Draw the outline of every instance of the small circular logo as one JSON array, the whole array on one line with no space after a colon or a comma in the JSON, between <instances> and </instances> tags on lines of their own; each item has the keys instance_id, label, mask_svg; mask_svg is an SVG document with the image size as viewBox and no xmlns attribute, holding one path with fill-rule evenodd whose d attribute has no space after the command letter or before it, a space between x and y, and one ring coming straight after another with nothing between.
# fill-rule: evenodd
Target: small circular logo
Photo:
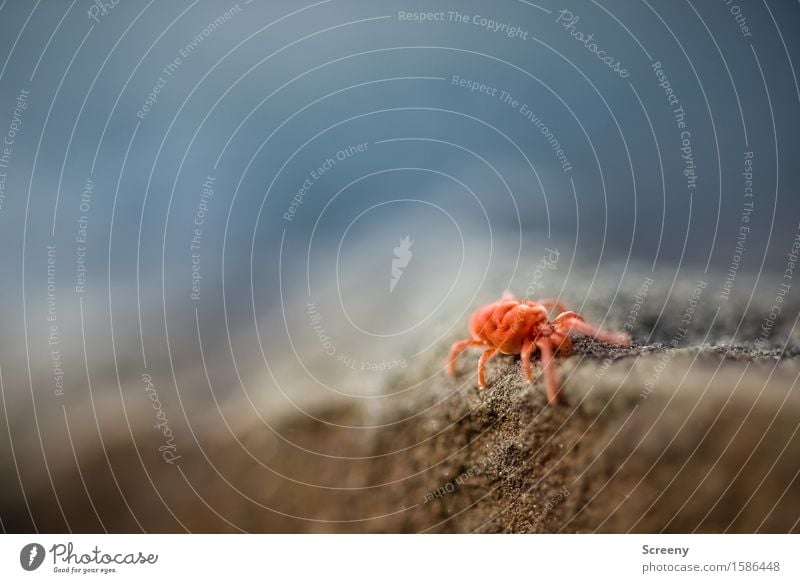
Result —
<instances>
[{"instance_id":1,"label":"small circular logo","mask_svg":"<svg viewBox=\"0 0 800 583\"><path fill-rule=\"evenodd\" d=\"M23 547L20 553L20 563L23 569L27 571L33 571L40 567L45 558L45 550L43 546L37 543L29 543Z\"/></svg>"}]
</instances>

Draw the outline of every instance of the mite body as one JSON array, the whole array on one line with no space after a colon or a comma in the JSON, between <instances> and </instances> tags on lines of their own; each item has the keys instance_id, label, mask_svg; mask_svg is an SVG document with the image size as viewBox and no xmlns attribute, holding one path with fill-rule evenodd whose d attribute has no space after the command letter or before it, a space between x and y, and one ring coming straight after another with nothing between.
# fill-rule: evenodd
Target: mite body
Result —
<instances>
[{"instance_id":1,"label":"mite body","mask_svg":"<svg viewBox=\"0 0 800 583\"><path fill-rule=\"evenodd\" d=\"M572 352L572 343L569 333L576 332L612 344L627 346L631 340L626 334L610 332L590 325L578 314L568 310L559 302L552 300L529 301L517 299L507 291L500 300L478 308L470 318L470 330L471 338L454 343L449 354L448 373L454 376L457 357L469 346L481 346L485 349L478 362L478 381L481 389L486 387L485 368L487 361L497 353L520 355L522 366L528 380L533 381L532 357L538 352L541 359L548 400L552 404L559 403L559 385L553 362L554 355L566 356ZM561 313L554 319L549 321L549 312L553 308Z\"/></svg>"}]
</instances>

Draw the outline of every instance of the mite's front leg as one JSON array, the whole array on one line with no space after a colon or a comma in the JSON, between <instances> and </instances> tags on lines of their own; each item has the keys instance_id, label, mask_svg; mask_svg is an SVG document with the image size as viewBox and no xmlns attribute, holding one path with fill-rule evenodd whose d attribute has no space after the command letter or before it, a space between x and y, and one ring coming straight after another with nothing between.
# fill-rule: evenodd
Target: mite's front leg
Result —
<instances>
[{"instance_id":1,"label":"mite's front leg","mask_svg":"<svg viewBox=\"0 0 800 583\"><path fill-rule=\"evenodd\" d=\"M553 405L558 404L560 401L558 380L555 369L555 365L553 359L553 352L549 338L542 338L535 342L540 351L547 394L548 402Z\"/></svg>"},{"instance_id":2,"label":"mite's front leg","mask_svg":"<svg viewBox=\"0 0 800 583\"><path fill-rule=\"evenodd\" d=\"M533 382L533 374L531 360L533 352L536 348L533 340L528 339L523 342L521 353L521 364L528 381Z\"/></svg>"},{"instance_id":3,"label":"mite's front leg","mask_svg":"<svg viewBox=\"0 0 800 583\"><path fill-rule=\"evenodd\" d=\"M601 328L592 326L586 322L583 318L574 312L565 312L555 319L554 324L557 330L565 334L573 330L587 336L593 337L606 343L623 346L628 346L631 340L627 334L606 331Z\"/></svg>"}]
</instances>

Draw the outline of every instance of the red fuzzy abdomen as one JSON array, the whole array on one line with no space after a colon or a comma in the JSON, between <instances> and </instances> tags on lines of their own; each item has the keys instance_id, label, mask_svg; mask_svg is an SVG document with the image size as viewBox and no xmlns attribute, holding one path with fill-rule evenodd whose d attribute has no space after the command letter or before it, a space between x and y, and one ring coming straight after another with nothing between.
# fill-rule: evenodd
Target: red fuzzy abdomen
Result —
<instances>
[{"instance_id":1,"label":"red fuzzy abdomen","mask_svg":"<svg viewBox=\"0 0 800 583\"><path fill-rule=\"evenodd\" d=\"M482 340L506 354L520 354L524 341L533 337L540 326L547 321L547 311L542 307L523 304L515 300L504 300L481 307L470 318L470 328L472 336L477 340Z\"/></svg>"}]
</instances>

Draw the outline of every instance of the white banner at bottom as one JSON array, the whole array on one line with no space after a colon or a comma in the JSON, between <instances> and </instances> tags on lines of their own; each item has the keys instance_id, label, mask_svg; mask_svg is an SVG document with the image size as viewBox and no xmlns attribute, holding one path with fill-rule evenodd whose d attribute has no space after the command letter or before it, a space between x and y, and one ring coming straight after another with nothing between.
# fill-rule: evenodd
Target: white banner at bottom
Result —
<instances>
[{"instance_id":1,"label":"white banner at bottom","mask_svg":"<svg viewBox=\"0 0 800 583\"><path fill-rule=\"evenodd\" d=\"M0 581L165 581L194 575L204 581L225 578L229 581L304 581L349 582L469 581L542 580L560 582L583 580L644 581L800 581L800 539L795 535L263 535L30 535L0 536Z\"/></svg>"}]
</instances>

